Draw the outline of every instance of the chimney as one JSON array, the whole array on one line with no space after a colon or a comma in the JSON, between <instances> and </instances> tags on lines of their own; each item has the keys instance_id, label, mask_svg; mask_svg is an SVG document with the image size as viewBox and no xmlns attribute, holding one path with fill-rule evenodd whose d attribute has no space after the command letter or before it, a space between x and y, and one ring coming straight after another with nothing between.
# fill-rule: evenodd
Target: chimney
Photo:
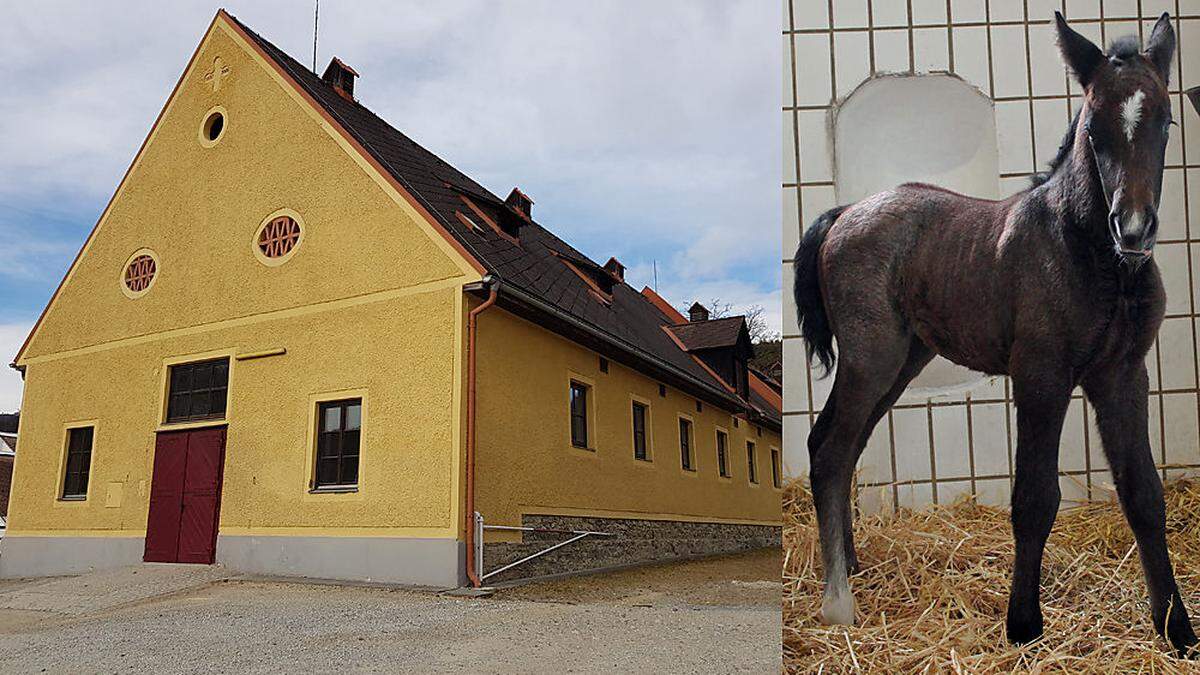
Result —
<instances>
[{"instance_id":1,"label":"chimney","mask_svg":"<svg viewBox=\"0 0 1200 675\"><path fill-rule=\"evenodd\" d=\"M611 257L604 265L604 269L618 281L624 281L624 275L626 267L614 257Z\"/></svg>"},{"instance_id":2,"label":"chimney","mask_svg":"<svg viewBox=\"0 0 1200 675\"><path fill-rule=\"evenodd\" d=\"M521 214L527 219L531 219L531 208L534 201L518 188L514 187L505 201L506 204Z\"/></svg>"},{"instance_id":3,"label":"chimney","mask_svg":"<svg viewBox=\"0 0 1200 675\"><path fill-rule=\"evenodd\" d=\"M333 86L340 95L349 100L354 101L354 83L358 73L335 56L325 70L321 78L325 82Z\"/></svg>"},{"instance_id":4,"label":"chimney","mask_svg":"<svg viewBox=\"0 0 1200 675\"><path fill-rule=\"evenodd\" d=\"M689 320L693 322L709 321L709 310L698 302L695 302L689 309Z\"/></svg>"}]
</instances>

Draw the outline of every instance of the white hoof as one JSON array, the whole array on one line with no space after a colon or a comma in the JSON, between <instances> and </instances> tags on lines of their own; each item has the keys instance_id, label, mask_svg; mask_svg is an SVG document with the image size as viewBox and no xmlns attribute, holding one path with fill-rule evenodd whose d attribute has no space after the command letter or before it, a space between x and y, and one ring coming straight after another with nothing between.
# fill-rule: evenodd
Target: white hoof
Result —
<instances>
[{"instance_id":1,"label":"white hoof","mask_svg":"<svg viewBox=\"0 0 1200 675\"><path fill-rule=\"evenodd\" d=\"M855 615L855 604L852 596L848 589L844 589L839 592L827 592L823 598L822 609L822 622L827 625L844 625L849 626L854 625Z\"/></svg>"}]
</instances>

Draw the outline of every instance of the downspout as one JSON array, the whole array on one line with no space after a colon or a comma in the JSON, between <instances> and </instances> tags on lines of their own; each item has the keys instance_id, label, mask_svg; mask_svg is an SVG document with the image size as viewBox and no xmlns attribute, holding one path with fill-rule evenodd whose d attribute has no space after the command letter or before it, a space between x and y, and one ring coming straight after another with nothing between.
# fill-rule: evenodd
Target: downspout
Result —
<instances>
[{"instance_id":1,"label":"downspout","mask_svg":"<svg viewBox=\"0 0 1200 675\"><path fill-rule=\"evenodd\" d=\"M465 496L466 505L465 510L466 572L472 586L476 588L481 587L481 581L476 573L475 552L475 475L474 468L476 444L476 340L478 315L494 304L497 298L498 279L489 274L482 279L482 285L489 288L488 299L468 313L468 354L467 427L465 469L466 473Z\"/></svg>"}]
</instances>

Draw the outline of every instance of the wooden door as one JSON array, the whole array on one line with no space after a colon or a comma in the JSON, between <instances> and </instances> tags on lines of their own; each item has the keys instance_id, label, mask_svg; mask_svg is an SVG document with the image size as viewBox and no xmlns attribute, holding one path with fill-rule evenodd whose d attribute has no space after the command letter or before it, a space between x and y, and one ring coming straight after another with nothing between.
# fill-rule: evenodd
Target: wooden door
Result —
<instances>
[{"instance_id":1,"label":"wooden door","mask_svg":"<svg viewBox=\"0 0 1200 675\"><path fill-rule=\"evenodd\" d=\"M211 564L214 560L218 525L224 449L226 430L222 427L185 431L160 433L157 437L144 558L148 562L173 562Z\"/></svg>"}]
</instances>

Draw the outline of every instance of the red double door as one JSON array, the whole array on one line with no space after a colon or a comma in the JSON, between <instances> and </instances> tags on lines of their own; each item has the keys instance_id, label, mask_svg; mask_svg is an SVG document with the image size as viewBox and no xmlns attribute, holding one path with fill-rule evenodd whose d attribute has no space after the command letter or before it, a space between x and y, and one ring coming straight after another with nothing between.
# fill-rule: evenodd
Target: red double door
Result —
<instances>
[{"instance_id":1,"label":"red double door","mask_svg":"<svg viewBox=\"0 0 1200 675\"><path fill-rule=\"evenodd\" d=\"M226 429L220 427L176 432L162 432L157 435L144 556L144 561L210 564L214 562L218 523Z\"/></svg>"}]
</instances>

